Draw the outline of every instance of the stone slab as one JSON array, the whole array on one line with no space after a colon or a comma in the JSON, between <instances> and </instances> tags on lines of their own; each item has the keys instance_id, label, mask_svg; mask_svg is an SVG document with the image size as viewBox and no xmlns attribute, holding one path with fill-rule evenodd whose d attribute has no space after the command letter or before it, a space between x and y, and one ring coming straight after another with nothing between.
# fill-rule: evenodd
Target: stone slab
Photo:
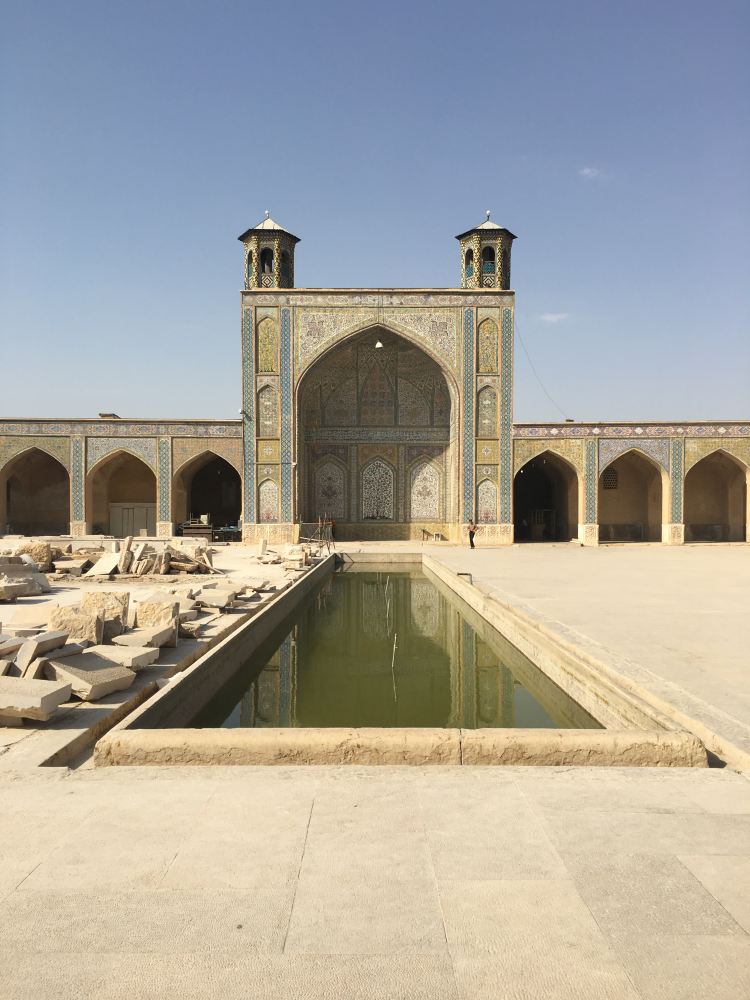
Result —
<instances>
[{"instance_id":1,"label":"stone slab","mask_svg":"<svg viewBox=\"0 0 750 1000\"><path fill-rule=\"evenodd\" d=\"M93 612L88 612L75 607L67 607L59 608L51 613L49 622L50 628L64 629L69 632L70 638L76 640L86 639L93 644L101 644L104 630L104 619L99 615Z\"/></svg>"},{"instance_id":2,"label":"stone slab","mask_svg":"<svg viewBox=\"0 0 750 1000\"><path fill-rule=\"evenodd\" d=\"M159 656L159 649L154 647L111 645L103 644L90 647L89 652L96 654L104 658L134 671L142 669L155 662Z\"/></svg>"},{"instance_id":3,"label":"stone slab","mask_svg":"<svg viewBox=\"0 0 750 1000\"><path fill-rule=\"evenodd\" d=\"M16 656L16 664L23 673L34 659L65 645L70 635L67 631L48 631L32 639L28 639L22 646Z\"/></svg>"},{"instance_id":4,"label":"stone slab","mask_svg":"<svg viewBox=\"0 0 750 1000\"><path fill-rule=\"evenodd\" d=\"M0 680L0 714L46 721L53 715L60 705L69 700L71 692L71 683L67 681L54 681L2 676Z\"/></svg>"},{"instance_id":5,"label":"stone slab","mask_svg":"<svg viewBox=\"0 0 750 1000\"><path fill-rule=\"evenodd\" d=\"M120 555L119 553L106 553L84 574L88 577L110 575L117 571Z\"/></svg>"},{"instance_id":6,"label":"stone slab","mask_svg":"<svg viewBox=\"0 0 750 1000\"><path fill-rule=\"evenodd\" d=\"M45 671L48 679L71 683L73 694L86 701L95 701L113 692L128 689L135 679L135 673L119 665L115 665L112 661L87 651L81 654L58 660L51 659L46 662Z\"/></svg>"},{"instance_id":7,"label":"stone slab","mask_svg":"<svg viewBox=\"0 0 750 1000\"><path fill-rule=\"evenodd\" d=\"M143 628L114 637L112 641L115 646L140 646L161 647L167 645L173 646L175 626L170 624L165 626L156 626Z\"/></svg>"}]
</instances>

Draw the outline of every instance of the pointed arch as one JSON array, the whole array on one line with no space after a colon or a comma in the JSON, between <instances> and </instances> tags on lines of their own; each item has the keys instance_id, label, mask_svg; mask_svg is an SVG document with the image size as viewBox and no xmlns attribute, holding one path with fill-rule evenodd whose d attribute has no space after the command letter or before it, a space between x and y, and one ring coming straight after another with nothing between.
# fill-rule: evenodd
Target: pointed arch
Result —
<instances>
[{"instance_id":1,"label":"pointed arch","mask_svg":"<svg viewBox=\"0 0 750 1000\"><path fill-rule=\"evenodd\" d=\"M381 456L376 456L364 465L360 472L360 488L362 520L391 521L395 520L395 493L396 471L393 465Z\"/></svg>"},{"instance_id":2,"label":"pointed arch","mask_svg":"<svg viewBox=\"0 0 750 1000\"><path fill-rule=\"evenodd\" d=\"M0 531L19 534L67 534L70 529L70 473L61 460L43 448L33 445L17 452L5 462L0 470Z\"/></svg>"},{"instance_id":3,"label":"pointed arch","mask_svg":"<svg viewBox=\"0 0 750 1000\"><path fill-rule=\"evenodd\" d=\"M129 534L138 534L141 529L145 529L149 535L156 535L156 521L157 482L155 473L146 460L126 445L109 451L93 463L88 470L85 480L86 498L86 510L94 533L113 534L118 537Z\"/></svg>"},{"instance_id":4,"label":"pointed arch","mask_svg":"<svg viewBox=\"0 0 750 1000\"><path fill-rule=\"evenodd\" d=\"M515 456L517 470L514 479L514 537L519 541L546 541L567 540L578 536L578 525L583 522L584 484L583 476L573 460L575 455L562 454L556 450L567 442L553 442L540 446L535 442L532 452L520 449ZM519 459L527 459L518 467Z\"/></svg>"},{"instance_id":5,"label":"pointed arch","mask_svg":"<svg viewBox=\"0 0 750 1000\"><path fill-rule=\"evenodd\" d=\"M488 438L496 438L498 434L498 392L490 386L486 386L479 391L477 398L477 426L476 431L477 437Z\"/></svg>"},{"instance_id":6,"label":"pointed arch","mask_svg":"<svg viewBox=\"0 0 750 1000\"><path fill-rule=\"evenodd\" d=\"M442 515L443 504L442 499L443 492L442 471L436 464L424 458L414 461L409 469L409 513L412 521L437 523L443 520Z\"/></svg>"},{"instance_id":7,"label":"pointed arch","mask_svg":"<svg viewBox=\"0 0 750 1000\"><path fill-rule=\"evenodd\" d=\"M314 520L325 515L337 521L348 521L348 491L347 487L348 469L346 465L335 456L329 454L322 457L313 467L312 473L313 479L311 494L314 508L310 511L310 521Z\"/></svg>"},{"instance_id":8,"label":"pointed arch","mask_svg":"<svg viewBox=\"0 0 750 1000\"><path fill-rule=\"evenodd\" d=\"M258 432L258 437L277 437L279 433L279 397L277 391L269 385L265 385L257 394Z\"/></svg>"},{"instance_id":9,"label":"pointed arch","mask_svg":"<svg viewBox=\"0 0 750 1000\"><path fill-rule=\"evenodd\" d=\"M703 542L714 541L735 542L748 541L747 525L750 520L750 467L739 457L730 453L723 446L710 450L689 468L685 476L683 487L683 513L686 542Z\"/></svg>"},{"instance_id":10,"label":"pointed arch","mask_svg":"<svg viewBox=\"0 0 750 1000\"><path fill-rule=\"evenodd\" d=\"M662 525L668 522L670 483L668 473L660 461L635 443L601 465L598 480L598 499L597 504L600 542L615 541L657 542L662 540Z\"/></svg>"},{"instance_id":11,"label":"pointed arch","mask_svg":"<svg viewBox=\"0 0 750 1000\"><path fill-rule=\"evenodd\" d=\"M483 478L478 482L476 490L476 506L475 519L478 524L497 524L498 508L497 500L498 496L497 484L491 478Z\"/></svg>"},{"instance_id":12,"label":"pointed arch","mask_svg":"<svg viewBox=\"0 0 750 1000\"><path fill-rule=\"evenodd\" d=\"M171 522L182 525L193 514L211 514L211 523L218 527L236 524L239 519L242 487L241 475L234 462L211 448L204 448L199 453L186 458L173 472L171 487ZM207 477L209 466L214 466L215 475L203 486L199 480Z\"/></svg>"},{"instance_id":13,"label":"pointed arch","mask_svg":"<svg viewBox=\"0 0 750 1000\"><path fill-rule=\"evenodd\" d=\"M262 523L277 523L279 520L279 491L278 484L273 480L268 478L261 481L258 486L258 521Z\"/></svg>"}]
</instances>

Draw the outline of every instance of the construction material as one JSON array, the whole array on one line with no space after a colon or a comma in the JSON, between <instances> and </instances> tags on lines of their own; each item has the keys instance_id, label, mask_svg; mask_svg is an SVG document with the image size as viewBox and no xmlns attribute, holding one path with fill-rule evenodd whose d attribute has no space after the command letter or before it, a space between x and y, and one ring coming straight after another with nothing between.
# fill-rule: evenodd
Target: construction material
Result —
<instances>
[{"instance_id":1,"label":"construction material","mask_svg":"<svg viewBox=\"0 0 750 1000\"><path fill-rule=\"evenodd\" d=\"M61 629L67 631L73 640L87 639L92 644L100 644L103 638L104 626L104 618L97 613L80 609L76 607L57 608L50 615L49 625L51 629Z\"/></svg>"},{"instance_id":2,"label":"construction material","mask_svg":"<svg viewBox=\"0 0 750 1000\"><path fill-rule=\"evenodd\" d=\"M67 681L54 681L0 676L0 717L27 718L42 721L48 721L61 705L70 699L71 691L71 683Z\"/></svg>"},{"instance_id":3,"label":"construction material","mask_svg":"<svg viewBox=\"0 0 750 1000\"><path fill-rule=\"evenodd\" d=\"M134 672L88 650L81 654L59 660L49 659L45 666L45 672L48 679L71 684L72 693L86 701L94 701L112 692L127 689L135 679Z\"/></svg>"}]
</instances>

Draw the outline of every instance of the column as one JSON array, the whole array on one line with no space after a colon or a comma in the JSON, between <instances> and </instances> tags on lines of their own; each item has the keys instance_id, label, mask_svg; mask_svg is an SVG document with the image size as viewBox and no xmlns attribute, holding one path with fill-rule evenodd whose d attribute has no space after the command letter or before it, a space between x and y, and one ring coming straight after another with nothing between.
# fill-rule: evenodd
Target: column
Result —
<instances>
[{"instance_id":1,"label":"column","mask_svg":"<svg viewBox=\"0 0 750 1000\"><path fill-rule=\"evenodd\" d=\"M160 437L157 443L157 518L156 531L157 537L164 538L172 537L175 533L175 527L171 520L171 437Z\"/></svg>"},{"instance_id":2,"label":"column","mask_svg":"<svg viewBox=\"0 0 750 1000\"><path fill-rule=\"evenodd\" d=\"M684 545L685 527L683 520L683 497L684 443L682 439L673 439L671 443L670 458L670 524L662 524L662 542L671 545Z\"/></svg>"},{"instance_id":3,"label":"column","mask_svg":"<svg viewBox=\"0 0 750 1000\"><path fill-rule=\"evenodd\" d=\"M462 464L462 521L465 526L474 516L474 480L475 422L474 416L476 387L475 370L475 339L474 308L464 308L463 407ZM469 537L464 529L462 541L467 542Z\"/></svg>"},{"instance_id":4,"label":"column","mask_svg":"<svg viewBox=\"0 0 750 1000\"><path fill-rule=\"evenodd\" d=\"M280 402L281 408L281 523L290 525L297 514L292 509L292 413L293 409L292 400L291 332L291 308L282 308L280 328L280 363L281 373L280 384L281 398Z\"/></svg>"},{"instance_id":5,"label":"column","mask_svg":"<svg viewBox=\"0 0 750 1000\"><path fill-rule=\"evenodd\" d=\"M579 525L579 540L583 545L597 546L599 542L597 516L598 461L598 440L594 438L587 438L585 444L585 522Z\"/></svg>"},{"instance_id":6,"label":"column","mask_svg":"<svg viewBox=\"0 0 750 1000\"><path fill-rule=\"evenodd\" d=\"M500 403L499 484L498 541L502 544L512 544L514 540L514 530L512 505L513 483L512 428L513 386L513 313L511 307L504 307L502 311L501 352L500 360L501 370Z\"/></svg>"},{"instance_id":7,"label":"column","mask_svg":"<svg viewBox=\"0 0 750 1000\"><path fill-rule=\"evenodd\" d=\"M242 489L243 494L242 513L242 526L243 540L250 538L254 539L255 505L255 418L254 333L253 308L247 306L243 310L242 333L242 356L243 412L243 435L244 471ZM258 263L254 258L253 267Z\"/></svg>"},{"instance_id":8,"label":"column","mask_svg":"<svg viewBox=\"0 0 750 1000\"><path fill-rule=\"evenodd\" d=\"M70 479L71 489L70 510L71 514L70 527L70 534L74 537L81 537L90 533L91 526L86 519L85 470L85 438L81 436L74 436L71 441L71 460Z\"/></svg>"}]
</instances>

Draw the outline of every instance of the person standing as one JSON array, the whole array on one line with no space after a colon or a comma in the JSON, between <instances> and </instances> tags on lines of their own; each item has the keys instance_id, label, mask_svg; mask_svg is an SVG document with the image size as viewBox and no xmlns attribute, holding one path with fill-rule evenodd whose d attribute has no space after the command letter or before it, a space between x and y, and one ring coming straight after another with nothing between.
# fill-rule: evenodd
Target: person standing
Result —
<instances>
[{"instance_id":1,"label":"person standing","mask_svg":"<svg viewBox=\"0 0 750 1000\"><path fill-rule=\"evenodd\" d=\"M476 525L473 519L468 522L468 526L469 540L471 549L475 548L474 542L474 538L476 530Z\"/></svg>"}]
</instances>

